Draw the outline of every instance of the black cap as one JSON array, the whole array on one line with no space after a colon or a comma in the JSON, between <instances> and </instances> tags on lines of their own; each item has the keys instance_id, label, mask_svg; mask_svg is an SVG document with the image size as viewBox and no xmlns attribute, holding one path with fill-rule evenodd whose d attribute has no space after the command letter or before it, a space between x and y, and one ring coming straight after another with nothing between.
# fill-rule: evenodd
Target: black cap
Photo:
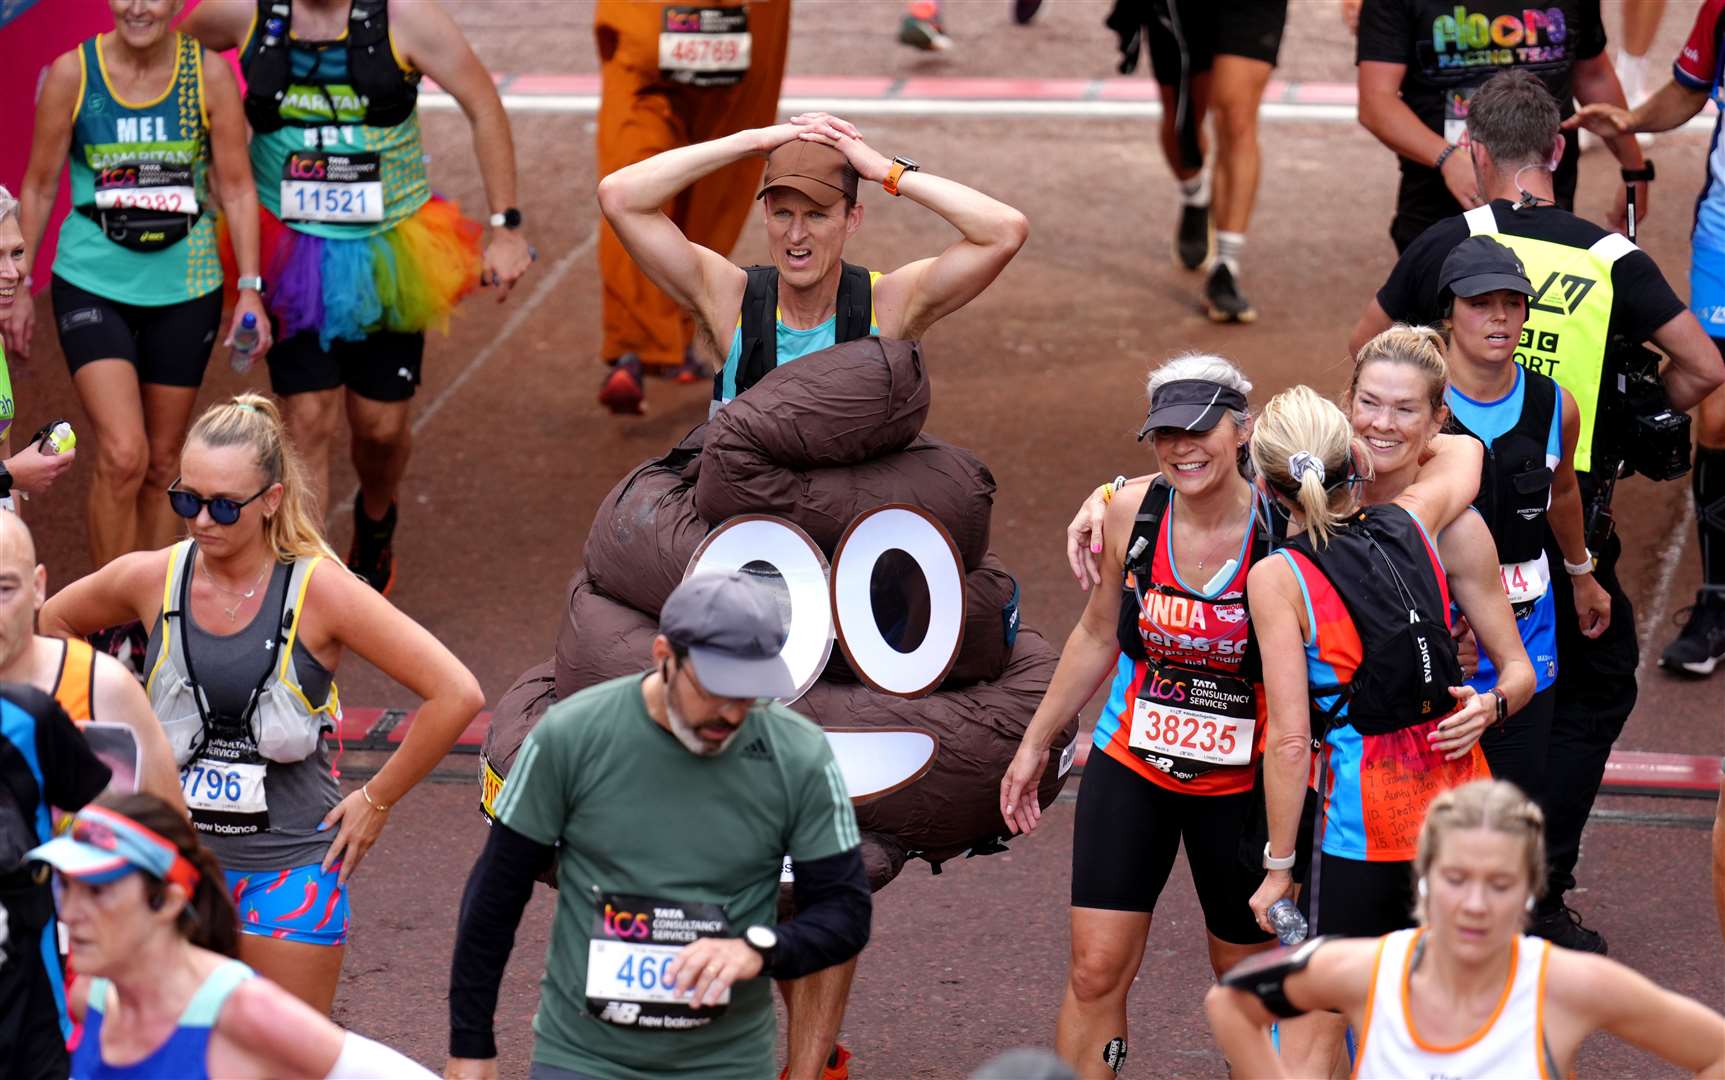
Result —
<instances>
[{"instance_id":1,"label":"black cap","mask_svg":"<svg viewBox=\"0 0 1725 1080\"><path fill-rule=\"evenodd\" d=\"M1160 385L1154 393L1147 418L1138 435L1140 441L1157 429L1176 429L1203 433L1211 430L1226 412L1246 410L1247 400L1238 390L1208 380L1175 380Z\"/></svg>"},{"instance_id":2,"label":"black cap","mask_svg":"<svg viewBox=\"0 0 1725 1080\"><path fill-rule=\"evenodd\" d=\"M671 643L687 651L701 686L711 695L726 698L791 698L799 689L781 653L788 634L776 599L769 588L748 574L737 572L704 572L685 579L666 600L661 610L659 630Z\"/></svg>"},{"instance_id":3,"label":"black cap","mask_svg":"<svg viewBox=\"0 0 1725 1080\"><path fill-rule=\"evenodd\" d=\"M1440 295L1446 292L1459 297L1472 297L1495 291L1506 290L1517 292L1532 298L1535 294L1521 261L1512 250L1489 236L1469 236L1453 248L1443 263L1439 277Z\"/></svg>"}]
</instances>

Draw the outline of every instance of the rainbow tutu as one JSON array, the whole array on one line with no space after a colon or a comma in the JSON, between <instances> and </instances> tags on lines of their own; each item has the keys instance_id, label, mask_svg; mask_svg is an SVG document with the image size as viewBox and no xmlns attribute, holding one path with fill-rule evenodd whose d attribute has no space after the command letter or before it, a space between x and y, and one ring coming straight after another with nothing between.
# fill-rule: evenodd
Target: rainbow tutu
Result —
<instances>
[{"instance_id":1,"label":"rainbow tutu","mask_svg":"<svg viewBox=\"0 0 1725 1080\"><path fill-rule=\"evenodd\" d=\"M330 239L296 231L259 206L261 265L268 284L267 307L280 323L278 338L282 340L304 331L315 331L326 351L336 340L356 341L380 330L412 333L429 329L446 330L450 314L462 298L478 286L482 269L479 223L463 218L456 203L434 196L414 213L383 233L355 239ZM222 247L230 284L235 278L230 245L224 227Z\"/></svg>"}]
</instances>

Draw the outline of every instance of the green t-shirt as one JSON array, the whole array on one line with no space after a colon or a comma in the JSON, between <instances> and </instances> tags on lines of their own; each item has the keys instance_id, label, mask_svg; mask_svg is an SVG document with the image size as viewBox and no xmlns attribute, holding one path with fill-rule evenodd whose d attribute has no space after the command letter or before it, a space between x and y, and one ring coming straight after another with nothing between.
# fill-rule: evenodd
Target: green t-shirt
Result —
<instances>
[{"instance_id":1,"label":"green t-shirt","mask_svg":"<svg viewBox=\"0 0 1725 1080\"><path fill-rule=\"evenodd\" d=\"M557 907L535 1021L535 1061L607 1080L642 1080L670 1075L753 1079L773 1074L775 1027L769 979L756 978L735 986L728 1010L703 1026L672 1030L676 1024L712 1014L675 1005L602 1009L620 1023L600 1020L589 1007L588 955L600 922L622 914L625 931L643 916L627 913L633 899L651 898L657 919L699 921L703 904L721 908L731 936L774 921L783 856L806 862L855 849L861 841L844 780L819 727L776 703L753 709L725 751L714 757L695 756L653 721L646 709L637 675L593 686L552 707L526 740L497 800L497 820L538 844L559 844ZM613 986L640 975L620 950L601 974Z\"/></svg>"}]
</instances>

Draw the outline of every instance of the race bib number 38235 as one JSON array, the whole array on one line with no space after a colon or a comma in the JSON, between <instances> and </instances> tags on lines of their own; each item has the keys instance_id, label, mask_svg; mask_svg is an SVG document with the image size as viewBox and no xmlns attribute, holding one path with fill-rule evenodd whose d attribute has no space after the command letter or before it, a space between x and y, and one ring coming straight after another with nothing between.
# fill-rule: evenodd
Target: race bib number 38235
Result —
<instances>
[{"instance_id":1,"label":"race bib number 38235","mask_svg":"<svg viewBox=\"0 0 1725 1080\"><path fill-rule=\"evenodd\" d=\"M1214 766L1245 766L1251 759L1256 733L1256 696L1251 684L1239 678L1176 668L1150 672L1133 706L1128 746L1150 759L1179 759Z\"/></svg>"},{"instance_id":2,"label":"race bib number 38235","mask_svg":"<svg viewBox=\"0 0 1725 1080\"><path fill-rule=\"evenodd\" d=\"M685 1030L704 1026L723 1014L730 999L728 990L718 1006L692 1009L688 997L676 995L670 965L685 945L701 937L733 936L723 909L716 905L610 893L601 895L589 946L586 985L587 1008L597 1019L622 1026L659 1030Z\"/></svg>"}]
</instances>

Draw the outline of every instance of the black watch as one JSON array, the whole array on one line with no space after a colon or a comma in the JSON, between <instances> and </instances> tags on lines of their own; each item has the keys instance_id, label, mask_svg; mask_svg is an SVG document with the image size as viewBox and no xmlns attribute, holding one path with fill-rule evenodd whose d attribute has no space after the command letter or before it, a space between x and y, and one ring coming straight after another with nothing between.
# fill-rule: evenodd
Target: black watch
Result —
<instances>
[{"instance_id":1,"label":"black watch","mask_svg":"<svg viewBox=\"0 0 1725 1080\"><path fill-rule=\"evenodd\" d=\"M1625 183L1642 182L1651 182L1655 180L1655 168L1653 160L1644 160L1643 167L1638 169L1626 168L1621 169L1621 178Z\"/></svg>"},{"instance_id":2,"label":"black watch","mask_svg":"<svg viewBox=\"0 0 1725 1080\"><path fill-rule=\"evenodd\" d=\"M489 224L494 228L504 228L512 230L518 229L522 225L523 217L519 209L511 207L499 213L492 214L489 219Z\"/></svg>"},{"instance_id":3,"label":"black watch","mask_svg":"<svg viewBox=\"0 0 1725 1080\"><path fill-rule=\"evenodd\" d=\"M762 957L762 974L771 972L778 944L778 938L775 930L769 927L757 925L748 927L743 934L743 940Z\"/></svg>"}]
</instances>

